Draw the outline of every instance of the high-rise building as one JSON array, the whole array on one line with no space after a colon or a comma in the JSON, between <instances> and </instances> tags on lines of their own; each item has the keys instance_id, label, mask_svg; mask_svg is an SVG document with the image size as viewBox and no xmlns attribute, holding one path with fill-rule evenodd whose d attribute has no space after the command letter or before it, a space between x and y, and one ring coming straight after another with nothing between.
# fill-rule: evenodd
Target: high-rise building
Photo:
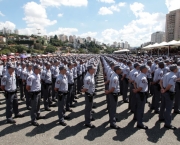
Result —
<instances>
[{"instance_id":1,"label":"high-rise building","mask_svg":"<svg viewBox=\"0 0 180 145\"><path fill-rule=\"evenodd\" d=\"M86 38L87 42L91 42L91 37L88 37Z\"/></svg>"},{"instance_id":2,"label":"high-rise building","mask_svg":"<svg viewBox=\"0 0 180 145\"><path fill-rule=\"evenodd\" d=\"M129 45L127 41L125 41L124 46L125 49L128 49L129 47Z\"/></svg>"},{"instance_id":3,"label":"high-rise building","mask_svg":"<svg viewBox=\"0 0 180 145\"><path fill-rule=\"evenodd\" d=\"M170 13L166 15L166 34L165 38L166 36L166 41L168 42L174 40L180 40L180 9L172 11Z\"/></svg>"},{"instance_id":4,"label":"high-rise building","mask_svg":"<svg viewBox=\"0 0 180 145\"><path fill-rule=\"evenodd\" d=\"M158 32L153 33L151 36L151 42L157 43L161 43L161 42L165 41L165 32L158 31Z\"/></svg>"},{"instance_id":5,"label":"high-rise building","mask_svg":"<svg viewBox=\"0 0 180 145\"><path fill-rule=\"evenodd\" d=\"M69 42L73 43L74 41L73 35L72 37L70 34L69 38Z\"/></svg>"},{"instance_id":6,"label":"high-rise building","mask_svg":"<svg viewBox=\"0 0 180 145\"><path fill-rule=\"evenodd\" d=\"M124 42L123 42L121 43L120 44L120 48L124 48Z\"/></svg>"},{"instance_id":7,"label":"high-rise building","mask_svg":"<svg viewBox=\"0 0 180 145\"><path fill-rule=\"evenodd\" d=\"M16 29L13 31L15 32L13 33L18 35L19 33L18 29Z\"/></svg>"}]
</instances>

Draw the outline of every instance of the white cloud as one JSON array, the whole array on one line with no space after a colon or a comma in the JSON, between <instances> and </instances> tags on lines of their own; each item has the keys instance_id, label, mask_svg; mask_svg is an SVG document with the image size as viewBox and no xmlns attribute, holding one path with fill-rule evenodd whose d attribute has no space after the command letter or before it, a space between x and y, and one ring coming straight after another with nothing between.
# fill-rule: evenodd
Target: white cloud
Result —
<instances>
[{"instance_id":1,"label":"white cloud","mask_svg":"<svg viewBox=\"0 0 180 145\"><path fill-rule=\"evenodd\" d=\"M60 13L59 12L58 17L62 17L63 15L64 14Z\"/></svg>"},{"instance_id":2,"label":"white cloud","mask_svg":"<svg viewBox=\"0 0 180 145\"><path fill-rule=\"evenodd\" d=\"M88 31L90 32L84 33L78 36L85 38L88 37L92 37L93 38L97 36L97 32L92 32Z\"/></svg>"},{"instance_id":3,"label":"white cloud","mask_svg":"<svg viewBox=\"0 0 180 145\"><path fill-rule=\"evenodd\" d=\"M29 2L22 8L24 8L25 16L23 19L27 24L28 28L38 28L42 29L47 26L53 25L58 22L55 20L52 21L47 18L46 9L42 6L34 2Z\"/></svg>"},{"instance_id":4,"label":"white cloud","mask_svg":"<svg viewBox=\"0 0 180 145\"><path fill-rule=\"evenodd\" d=\"M132 46L140 46L141 43L150 41L151 34L154 32L159 31L164 31L165 29L165 14L159 13L153 13L145 12L144 9L144 5L140 3L134 2L136 3L131 4L130 7L131 10L136 17L136 19L131 21L129 24L125 25L124 26L123 28L119 30L111 29L107 29L102 32L102 37L104 42L106 42L111 43L115 41L120 42L121 40L126 41L128 41L131 45Z\"/></svg>"},{"instance_id":5,"label":"white cloud","mask_svg":"<svg viewBox=\"0 0 180 145\"><path fill-rule=\"evenodd\" d=\"M115 3L115 1L113 0L98 0L98 1L106 3Z\"/></svg>"},{"instance_id":6,"label":"white cloud","mask_svg":"<svg viewBox=\"0 0 180 145\"><path fill-rule=\"evenodd\" d=\"M0 16L5 16L1 11L0 12Z\"/></svg>"},{"instance_id":7,"label":"white cloud","mask_svg":"<svg viewBox=\"0 0 180 145\"><path fill-rule=\"evenodd\" d=\"M106 15L113 14L113 12L106 7L101 7L98 13L100 15Z\"/></svg>"},{"instance_id":8,"label":"white cloud","mask_svg":"<svg viewBox=\"0 0 180 145\"><path fill-rule=\"evenodd\" d=\"M113 14L113 11L119 12L120 11L120 7L124 7L126 3L120 2L119 4L115 4L110 6L111 7L101 7L99 10L98 14L101 15L106 15Z\"/></svg>"},{"instance_id":9,"label":"white cloud","mask_svg":"<svg viewBox=\"0 0 180 145\"><path fill-rule=\"evenodd\" d=\"M88 0L40 0L41 4L41 5L46 6L53 6L57 7L62 5L67 6L79 7L83 6L87 6L88 4Z\"/></svg>"},{"instance_id":10,"label":"white cloud","mask_svg":"<svg viewBox=\"0 0 180 145\"><path fill-rule=\"evenodd\" d=\"M58 28L58 30L48 33L48 35L59 35L60 34L71 35L78 32L78 29L76 28Z\"/></svg>"},{"instance_id":11,"label":"white cloud","mask_svg":"<svg viewBox=\"0 0 180 145\"><path fill-rule=\"evenodd\" d=\"M6 22L0 22L0 30L4 28L11 29L9 30L14 30L16 27L17 26L13 23L9 21L4 21Z\"/></svg>"},{"instance_id":12,"label":"white cloud","mask_svg":"<svg viewBox=\"0 0 180 145\"><path fill-rule=\"evenodd\" d=\"M172 10L180 9L180 1L178 0L166 0L166 2L165 3L169 11L174 11Z\"/></svg>"}]
</instances>

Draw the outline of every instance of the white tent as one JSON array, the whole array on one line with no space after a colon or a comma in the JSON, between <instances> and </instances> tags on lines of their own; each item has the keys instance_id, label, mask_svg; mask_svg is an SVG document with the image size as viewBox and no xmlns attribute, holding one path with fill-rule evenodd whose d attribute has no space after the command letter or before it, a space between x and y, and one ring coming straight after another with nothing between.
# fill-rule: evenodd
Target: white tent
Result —
<instances>
[{"instance_id":1,"label":"white tent","mask_svg":"<svg viewBox=\"0 0 180 145\"><path fill-rule=\"evenodd\" d=\"M123 50L114 51L114 53L118 53L129 52L129 50L127 49L121 49Z\"/></svg>"}]
</instances>

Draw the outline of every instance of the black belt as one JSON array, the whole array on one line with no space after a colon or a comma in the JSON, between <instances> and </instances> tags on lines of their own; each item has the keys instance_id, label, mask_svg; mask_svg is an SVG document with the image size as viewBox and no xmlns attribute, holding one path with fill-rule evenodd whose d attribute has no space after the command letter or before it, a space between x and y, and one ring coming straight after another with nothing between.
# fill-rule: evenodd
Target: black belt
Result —
<instances>
[{"instance_id":1,"label":"black belt","mask_svg":"<svg viewBox=\"0 0 180 145\"><path fill-rule=\"evenodd\" d=\"M10 94L14 94L17 93L17 90L16 90L12 92L6 91L4 91Z\"/></svg>"},{"instance_id":2,"label":"black belt","mask_svg":"<svg viewBox=\"0 0 180 145\"><path fill-rule=\"evenodd\" d=\"M77 78L74 78L75 81Z\"/></svg>"},{"instance_id":3,"label":"black belt","mask_svg":"<svg viewBox=\"0 0 180 145\"><path fill-rule=\"evenodd\" d=\"M42 91L33 91L35 92L31 92L29 93L33 93L37 94L41 92Z\"/></svg>"},{"instance_id":4,"label":"black belt","mask_svg":"<svg viewBox=\"0 0 180 145\"><path fill-rule=\"evenodd\" d=\"M75 83L71 84L68 84L68 86L73 86L74 84Z\"/></svg>"},{"instance_id":5,"label":"black belt","mask_svg":"<svg viewBox=\"0 0 180 145\"><path fill-rule=\"evenodd\" d=\"M113 95L120 95L120 91L119 93L110 93Z\"/></svg>"},{"instance_id":6,"label":"black belt","mask_svg":"<svg viewBox=\"0 0 180 145\"><path fill-rule=\"evenodd\" d=\"M59 94L67 95L69 93L67 92L69 91L65 92L58 91Z\"/></svg>"},{"instance_id":7,"label":"black belt","mask_svg":"<svg viewBox=\"0 0 180 145\"><path fill-rule=\"evenodd\" d=\"M45 83L45 85L52 85L52 83Z\"/></svg>"}]
</instances>

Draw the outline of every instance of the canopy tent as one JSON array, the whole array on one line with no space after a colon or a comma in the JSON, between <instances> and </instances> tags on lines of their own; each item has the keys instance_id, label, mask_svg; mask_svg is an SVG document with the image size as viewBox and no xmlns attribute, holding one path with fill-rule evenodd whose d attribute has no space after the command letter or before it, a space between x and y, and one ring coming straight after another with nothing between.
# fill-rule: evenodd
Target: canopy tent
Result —
<instances>
[{"instance_id":1,"label":"canopy tent","mask_svg":"<svg viewBox=\"0 0 180 145\"><path fill-rule=\"evenodd\" d=\"M169 57L169 52L170 46L180 46L180 41L176 41L175 40L171 41L167 43L168 42L163 42L159 44L157 43L156 43L152 45L151 44L145 47L142 48L146 50L151 50L155 48L158 48L158 56L159 54L159 48L163 48L167 47L168 49L168 55ZM152 51L151 52L152 54Z\"/></svg>"},{"instance_id":2,"label":"canopy tent","mask_svg":"<svg viewBox=\"0 0 180 145\"><path fill-rule=\"evenodd\" d=\"M127 49L121 49L123 50L114 51L114 53L118 53L129 52L129 50Z\"/></svg>"}]
</instances>

